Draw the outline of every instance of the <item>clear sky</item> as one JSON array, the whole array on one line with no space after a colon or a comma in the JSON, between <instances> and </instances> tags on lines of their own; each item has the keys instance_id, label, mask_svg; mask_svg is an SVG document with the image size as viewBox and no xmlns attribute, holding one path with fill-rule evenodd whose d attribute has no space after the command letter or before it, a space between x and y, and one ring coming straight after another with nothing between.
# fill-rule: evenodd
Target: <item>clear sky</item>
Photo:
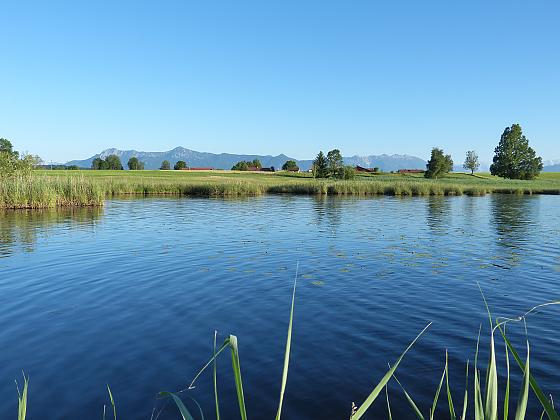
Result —
<instances>
[{"instance_id":1,"label":"clear sky","mask_svg":"<svg viewBox=\"0 0 560 420\"><path fill-rule=\"evenodd\" d=\"M0 5L0 136L11 140L17 150L39 154L47 162L86 158L108 147L160 152L180 145L199 151L266 154L285 154L298 158L311 158L321 149L340 148L344 155L393 153L412 154L426 159L432 146L442 147L461 163L467 149L477 150L482 160L489 162L504 127L520 122L530 142L543 159L560 159L560 42L560 1L342 1L151 1L2 1Z\"/></svg>"}]
</instances>

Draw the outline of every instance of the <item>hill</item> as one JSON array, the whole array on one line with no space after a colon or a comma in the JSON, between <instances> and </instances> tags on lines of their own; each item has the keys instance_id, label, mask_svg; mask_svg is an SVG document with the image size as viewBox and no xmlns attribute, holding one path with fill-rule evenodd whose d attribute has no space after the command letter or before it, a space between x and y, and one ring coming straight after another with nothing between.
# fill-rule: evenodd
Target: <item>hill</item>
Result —
<instances>
[{"instance_id":1,"label":"hill","mask_svg":"<svg viewBox=\"0 0 560 420\"><path fill-rule=\"evenodd\" d=\"M172 165L179 160L185 161L191 167L212 167L218 169L229 169L236 163L242 160L250 160L259 159L264 166L279 168L288 160L295 160L304 172L311 168L312 160L300 160L281 154L276 156L266 155L251 155L199 152L181 147L177 147L169 151L161 152L147 152L132 150L107 149L87 159L69 161L65 165L76 165L83 168L90 168L93 160L98 157L105 159L110 154L118 155L125 167L128 160L134 156L145 163L145 169L158 169L163 160L168 160ZM418 157L406 155L384 155L357 156L344 157L345 163L353 166L357 165L365 167L378 167L384 171L394 171L400 169L424 169L426 162Z\"/></svg>"}]
</instances>

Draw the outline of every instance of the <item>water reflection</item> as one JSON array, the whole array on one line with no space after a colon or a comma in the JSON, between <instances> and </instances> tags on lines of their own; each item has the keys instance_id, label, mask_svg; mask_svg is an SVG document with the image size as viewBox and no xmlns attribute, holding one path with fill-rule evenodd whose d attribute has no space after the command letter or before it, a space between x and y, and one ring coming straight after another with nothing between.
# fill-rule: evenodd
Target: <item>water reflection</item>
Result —
<instances>
[{"instance_id":1,"label":"water reflection","mask_svg":"<svg viewBox=\"0 0 560 420\"><path fill-rule=\"evenodd\" d=\"M431 196L427 198L427 211L426 220L427 224L431 230L440 235L445 233L451 224L451 202L449 197Z\"/></svg>"},{"instance_id":2,"label":"water reflection","mask_svg":"<svg viewBox=\"0 0 560 420\"><path fill-rule=\"evenodd\" d=\"M343 200L335 197L322 195L314 197L313 207L316 215L316 223L318 226L322 226L335 233L337 230L341 223Z\"/></svg>"},{"instance_id":3,"label":"water reflection","mask_svg":"<svg viewBox=\"0 0 560 420\"><path fill-rule=\"evenodd\" d=\"M511 248L521 248L526 242L530 234L529 230L533 221L535 220L535 202L533 197L520 197L512 195L500 194L496 194L491 197L491 210L493 225L496 230L499 245Z\"/></svg>"},{"instance_id":4,"label":"water reflection","mask_svg":"<svg viewBox=\"0 0 560 420\"><path fill-rule=\"evenodd\" d=\"M9 256L18 250L25 252L31 252L35 250L37 239L42 236L47 236L51 228L62 225L67 225L74 229L84 228L94 226L97 221L103 216L103 207L87 207L85 208L32 209L20 210L0 210L0 258Z\"/></svg>"}]
</instances>

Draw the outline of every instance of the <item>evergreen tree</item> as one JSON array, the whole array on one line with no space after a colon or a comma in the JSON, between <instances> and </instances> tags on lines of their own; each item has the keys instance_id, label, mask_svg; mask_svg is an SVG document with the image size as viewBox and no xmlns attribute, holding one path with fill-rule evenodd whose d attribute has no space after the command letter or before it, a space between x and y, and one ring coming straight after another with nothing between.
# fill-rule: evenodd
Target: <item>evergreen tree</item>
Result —
<instances>
[{"instance_id":1,"label":"evergreen tree","mask_svg":"<svg viewBox=\"0 0 560 420\"><path fill-rule=\"evenodd\" d=\"M495 149L495 154L490 170L491 174L505 178L514 179L523 179L527 180L532 179L538 176L543 167L542 160L528 144L528 140L523 134L520 124L513 124L512 126L505 129L498 145Z\"/></svg>"},{"instance_id":2,"label":"evergreen tree","mask_svg":"<svg viewBox=\"0 0 560 420\"><path fill-rule=\"evenodd\" d=\"M452 159L450 155L444 155L443 149L437 148L433 148L431 153L431 157L426 166L427 169L424 175L427 178L437 178L443 175L452 171L453 165Z\"/></svg>"},{"instance_id":3,"label":"evergreen tree","mask_svg":"<svg viewBox=\"0 0 560 420\"><path fill-rule=\"evenodd\" d=\"M316 178L326 178L328 175L328 167L327 160L325 156L321 150L313 162L312 167L313 176Z\"/></svg>"},{"instance_id":4,"label":"evergreen tree","mask_svg":"<svg viewBox=\"0 0 560 420\"><path fill-rule=\"evenodd\" d=\"M170 170L170 162L168 160L164 160L161 165L160 169L163 170Z\"/></svg>"}]
</instances>

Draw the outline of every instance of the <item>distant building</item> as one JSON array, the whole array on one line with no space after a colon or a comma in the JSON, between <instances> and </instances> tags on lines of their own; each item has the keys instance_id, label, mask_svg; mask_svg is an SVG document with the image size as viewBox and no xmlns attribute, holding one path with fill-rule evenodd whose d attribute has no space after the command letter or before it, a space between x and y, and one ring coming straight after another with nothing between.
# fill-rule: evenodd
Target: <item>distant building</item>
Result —
<instances>
[{"instance_id":1,"label":"distant building","mask_svg":"<svg viewBox=\"0 0 560 420\"><path fill-rule=\"evenodd\" d=\"M368 168L362 167L358 165L357 164L355 168L356 172L376 173L375 172L374 168Z\"/></svg>"},{"instance_id":2,"label":"distant building","mask_svg":"<svg viewBox=\"0 0 560 420\"><path fill-rule=\"evenodd\" d=\"M411 173L423 173L426 171L419 169L400 169L396 172L400 174Z\"/></svg>"},{"instance_id":3,"label":"distant building","mask_svg":"<svg viewBox=\"0 0 560 420\"><path fill-rule=\"evenodd\" d=\"M261 167L261 168L253 166L248 166L247 169L247 171L256 172L275 172L275 168L273 167Z\"/></svg>"},{"instance_id":4,"label":"distant building","mask_svg":"<svg viewBox=\"0 0 560 420\"><path fill-rule=\"evenodd\" d=\"M215 169L212 167L187 167L182 169L182 170L187 171L210 171Z\"/></svg>"}]
</instances>

